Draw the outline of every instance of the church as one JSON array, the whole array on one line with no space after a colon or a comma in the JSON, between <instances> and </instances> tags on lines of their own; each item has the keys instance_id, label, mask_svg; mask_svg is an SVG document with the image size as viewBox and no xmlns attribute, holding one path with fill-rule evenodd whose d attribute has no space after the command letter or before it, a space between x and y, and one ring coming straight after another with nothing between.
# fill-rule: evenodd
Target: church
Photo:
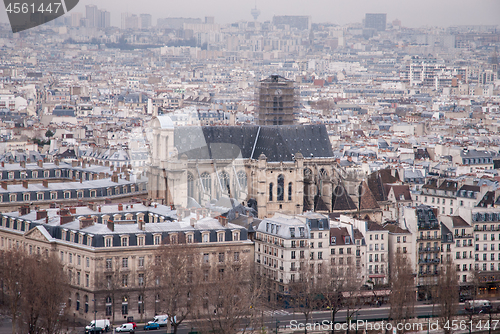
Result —
<instances>
[{"instance_id":1,"label":"church","mask_svg":"<svg viewBox=\"0 0 500 334\"><path fill-rule=\"evenodd\" d=\"M258 104L263 104L256 125L230 126L175 126L169 115L161 115L153 118L151 122L152 135L151 160L148 194L150 199L176 207L192 207L203 206L224 199L232 199L231 205L241 204L255 209L259 218L271 216L278 211L291 214L301 214L305 211L311 210L330 213L340 197L352 202L343 187L339 187L340 175L325 125L298 125L290 122L294 107L294 99L287 97L294 88L288 79L272 76L259 82ZM268 117L272 113L283 118ZM275 118L279 119L277 123L273 123Z\"/></svg>"}]
</instances>

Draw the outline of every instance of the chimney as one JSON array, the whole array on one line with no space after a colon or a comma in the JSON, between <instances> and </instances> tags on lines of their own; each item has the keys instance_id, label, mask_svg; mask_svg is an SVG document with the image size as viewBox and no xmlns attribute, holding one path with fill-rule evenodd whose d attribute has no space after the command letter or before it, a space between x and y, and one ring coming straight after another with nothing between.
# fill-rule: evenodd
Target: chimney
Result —
<instances>
[{"instance_id":1,"label":"chimney","mask_svg":"<svg viewBox=\"0 0 500 334\"><path fill-rule=\"evenodd\" d=\"M118 180L118 176L117 174L113 174L111 177L111 181L116 183L120 182Z\"/></svg>"},{"instance_id":2,"label":"chimney","mask_svg":"<svg viewBox=\"0 0 500 334\"><path fill-rule=\"evenodd\" d=\"M194 218L191 218L190 221L191 228L192 226L194 229L195 223L197 220Z\"/></svg>"},{"instance_id":3,"label":"chimney","mask_svg":"<svg viewBox=\"0 0 500 334\"><path fill-rule=\"evenodd\" d=\"M80 229L86 228L86 227L94 225L94 221L89 215L88 217L84 217L80 218L80 225L79 223Z\"/></svg>"},{"instance_id":4,"label":"chimney","mask_svg":"<svg viewBox=\"0 0 500 334\"><path fill-rule=\"evenodd\" d=\"M106 161L105 163L105 167L109 167L109 161Z\"/></svg>"},{"instance_id":5,"label":"chimney","mask_svg":"<svg viewBox=\"0 0 500 334\"><path fill-rule=\"evenodd\" d=\"M118 204L118 211L123 211L123 206L120 202L120 204Z\"/></svg>"},{"instance_id":6,"label":"chimney","mask_svg":"<svg viewBox=\"0 0 500 334\"><path fill-rule=\"evenodd\" d=\"M219 223L224 227L227 227L228 220L227 218L223 216L219 216L218 221L219 219Z\"/></svg>"},{"instance_id":7,"label":"chimney","mask_svg":"<svg viewBox=\"0 0 500 334\"><path fill-rule=\"evenodd\" d=\"M79 179L80 183L83 183L83 177L82 177Z\"/></svg>"},{"instance_id":8,"label":"chimney","mask_svg":"<svg viewBox=\"0 0 500 334\"><path fill-rule=\"evenodd\" d=\"M126 180L129 181L130 181L130 174L127 173L125 177Z\"/></svg>"},{"instance_id":9,"label":"chimney","mask_svg":"<svg viewBox=\"0 0 500 334\"><path fill-rule=\"evenodd\" d=\"M45 210L40 210L36 212L36 220L38 220L43 219L48 217L47 211Z\"/></svg>"},{"instance_id":10,"label":"chimney","mask_svg":"<svg viewBox=\"0 0 500 334\"><path fill-rule=\"evenodd\" d=\"M23 180L22 182L22 186L27 189L28 189L28 181L27 180Z\"/></svg>"},{"instance_id":11,"label":"chimney","mask_svg":"<svg viewBox=\"0 0 500 334\"><path fill-rule=\"evenodd\" d=\"M143 219L139 220L138 224L138 228L143 231L145 230L145 223L141 220Z\"/></svg>"},{"instance_id":12,"label":"chimney","mask_svg":"<svg viewBox=\"0 0 500 334\"><path fill-rule=\"evenodd\" d=\"M3 160L1 163L1 167L5 167L5 163Z\"/></svg>"},{"instance_id":13,"label":"chimney","mask_svg":"<svg viewBox=\"0 0 500 334\"><path fill-rule=\"evenodd\" d=\"M114 171L114 165L110 165L110 167L109 165L110 171Z\"/></svg>"},{"instance_id":14,"label":"chimney","mask_svg":"<svg viewBox=\"0 0 500 334\"><path fill-rule=\"evenodd\" d=\"M154 208L157 208L157 203L155 203L154 206Z\"/></svg>"},{"instance_id":15,"label":"chimney","mask_svg":"<svg viewBox=\"0 0 500 334\"><path fill-rule=\"evenodd\" d=\"M20 165L22 168L26 168L26 162L25 161L21 161L20 164Z\"/></svg>"},{"instance_id":16,"label":"chimney","mask_svg":"<svg viewBox=\"0 0 500 334\"><path fill-rule=\"evenodd\" d=\"M68 216L60 216L60 225L62 225L73 221L74 219L74 217L70 215L66 215Z\"/></svg>"},{"instance_id":17,"label":"chimney","mask_svg":"<svg viewBox=\"0 0 500 334\"><path fill-rule=\"evenodd\" d=\"M1 187L5 190L7 190L8 187L7 182L3 181L1 183Z\"/></svg>"},{"instance_id":18,"label":"chimney","mask_svg":"<svg viewBox=\"0 0 500 334\"><path fill-rule=\"evenodd\" d=\"M84 159L82 162L82 168L86 168L86 162Z\"/></svg>"},{"instance_id":19,"label":"chimney","mask_svg":"<svg viewBox=\"0 0 500 334\"><path fill-rule=\"evenodd\" d=\"M28 205L21 205L23 206L19 207L19 212L20 216L22 216L26 215L30 213L30 206Z\"/></svg>"},{"instance_id":20,"label":"chimney","mask_svg":"<svg viewBox=\"0 0 500 334\"><path fill-rule=\"evenodd\" d=\"M76 160L72 160L72 167L77 167L78 165L78 161Z\"/></svg>"},{"instance_id":21,"label":"chimney","mask_svg":"<svg viewBox=\"0 0 500 334\"><path fill-rule=\"evenodd\" d=\"M48 180L44 179L45 180L42 180L43 187L48 188Z\"/></svg>"},{"instance_id":22,"label":"chimney","mask_svg":"<svg viewBox=\"0 0 500 334\"><path fill-rule=\"evenodd\" d=\"M55 165L58 166L59 166L59 159L55 159L54 162Z\"/></svg>"},{"instance_id":23,"label":"chimney","mask_svg":"<svg viewBox=\"0 0 500 334\"><path fill-rule=\"evenodd\" d=\"M101 212L101 206L98 206L98 212Z\"/></svg>"},{"instance_id":24,"label":"chimney","mask_svg":"<svg viewBox=\"0 0 500 334\"><path fill-rule=\"evenodd\" d=\"M38 160L37 164L39 166L37 167L43 168L43 160Z\"/></svg>"},{"instance_id":25,"label":"chimney","mask_svg":"<svg viewBox=\"0 0 500 334\"><path fill-rule=\"evenodd\" d=\"M71 207L69 210L70 213L72 214L76 214L76 208L75 207Z\"/></svg>"},{"instance_id":26,"label":"chimney","mask_svg":"<svg viewBox=\"0 0 500 334\"><path fill-rule=\"evenodd\" d=\"M110 231L114 232L114 222L110 220L107 222L107 226Z\"/></svg>"}]
</instances>

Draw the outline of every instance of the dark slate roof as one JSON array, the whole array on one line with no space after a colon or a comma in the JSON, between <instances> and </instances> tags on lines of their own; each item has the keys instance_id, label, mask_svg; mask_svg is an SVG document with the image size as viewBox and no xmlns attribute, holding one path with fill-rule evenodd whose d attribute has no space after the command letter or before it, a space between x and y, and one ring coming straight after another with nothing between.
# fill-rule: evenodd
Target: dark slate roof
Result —
<instances>
[{"instance_id":1,"label":"dark slate roof","mask_svg":"<svg viewBox=\"0 0 500 334\"><path fill-rule=\"evenodd\" d=\"M305 158L314 157L333 157L333 153L325 125L302 125L300 126L215 126L191 127L176 127L174 131L174 144L180 157L184 154L190 159L227 159L231 160L240 157L246 159L252 158L257 159L261 154L265 155L270 162L287 161L293 161L293 155L300 152Z\"/></svg>"},{"instance_id":2,"label":"dark slate roof","mask_svg":"<svg viewBox=\"0 0 500 334\"><path fill-rule=\"evenodd\" d=\"M466 222L462 217L458 216L452 216L453 226L454 228L459 227L471 227L471 225Z\"/></svg>"},{"instance_id":3,"label":"dark slate roof","mask_svg":"<svg viewBox=\"0 0 500 334\"><path fill-rule=\"evenodd\" d=\"M341 185L338 185L335 189L332 195L332 211L344 211L357 210L357 207L351 198L347 193L346 189Z\"/></svg>"},{"instance_id":4,"label":"dark slate roof","mask_svg":"<svg viewBox=\"0 0 500 334\"><path fill-rule=\"evenodd\" d=\"M360 200L359 207L360 205L360 210L373 209L378 209L380 208L377 202L377 200L369 188L366 182L364 182L363 181L361 191L362 189Z\"/></svg>"},{"instance_id":5,"label":"dark slate roof","mask_svg":"<svg viewBox=\"0 0 500 334\"><path fill-rule=\"evenodd\" d=\"M477 205L477 207L486 207L493 206L495 203L495 192L493 191L487 191L481 200Z\"/></svg>"},{"instance_id":6,"label":"dark slate roof","mask_svg":"<svg viewBox=\"0 0 500 334\"><path fill-rule=\"evenodd\" d=\"M399 175L397 170L394 170L396 176L392 176L392 170L388 168L384 169L371 173L368 177L368 186L373 195L377 201L387 201L387 194L384 188L384 184L390 183L394 183L399 181Z\"/></svg>"}]
</instances>

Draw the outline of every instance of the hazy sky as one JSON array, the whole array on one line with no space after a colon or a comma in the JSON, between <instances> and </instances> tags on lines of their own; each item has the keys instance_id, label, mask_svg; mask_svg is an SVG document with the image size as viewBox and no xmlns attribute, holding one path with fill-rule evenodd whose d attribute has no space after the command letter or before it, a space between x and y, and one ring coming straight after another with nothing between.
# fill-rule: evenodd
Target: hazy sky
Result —
<instances>
[{"instance_id":1,"label":"hazy sky","mask_svg":"<svg viewBox=\"0 0 500 334\"><path fill-rule=\"evenodd\" d=\"M273 15L311 15L313 23L326 22L341 24L361 22L365 13L387 13L388 23L397 18L402 21L402 25L408 27L461 25L468 24L485 24L500 25L500 0L351 0L220 0L80 0L79 4L70 12L78 12L85 13L85 5L94 4L111 12L111 25L119 26L122 11L136 14L149 13L153 15L153 25L159 17L197 17L214 16L216 23L229 23L244 20L253 20L250 11L256 4L261 13L258 21L272 20ZM5 8L0 13L0 21L7 22Z\"/></svg>"}]
</instances>

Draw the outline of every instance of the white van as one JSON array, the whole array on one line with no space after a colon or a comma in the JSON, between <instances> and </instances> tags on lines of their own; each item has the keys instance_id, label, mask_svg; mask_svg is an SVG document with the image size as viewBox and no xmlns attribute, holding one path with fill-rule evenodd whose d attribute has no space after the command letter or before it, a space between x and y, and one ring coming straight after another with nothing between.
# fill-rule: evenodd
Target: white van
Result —
<instances>
[{"instance_id":1,"label":"white van","mask_svg":"<svg viewBox=\"0 0 500 334\"><path fill-rule=\"evenodd\" d=\"M107 319L98 319L94 324L94 320L91 321L89 325L84 328L87 330L87 331L92 329L95 327L100 328L104 331L106 331L106 332L110 330L110 321Z\"/></svg>"},{"instance_id":2,"label":"white van","mask_svg":"<svg viewBox=\"0 0 500 334\"><path fill-rule=\"evenodd\" d=\"M168 325L169 321L169 316L167 315L159 315L155 316L152 322L158 323L160 327L163 327Z\"/></svg>"},{"instance_id":3,"label":"white van","mask_svg":"<svg viewBox=\"0 0 500 334\"><path fill-rule=\"evenodd\" d=\"M471 301L466 301L465 306L465 310L469 312L476 313L481 313L488 312L492 309L491 302L488 300L469 300Z\"/></svg>"},{"instance_id":4,"label":"white van","mask_svg":"<svg viewBox=\"0 0 500 334\"><path fill-rule=\"evenodd\" d=\"M124 324L123 324L119 327L118 327L114 330L118 333L119 332L125 332L134 333L134 331L133 324L131 323L126 323Z\"/></svg>"}]
</instances>

